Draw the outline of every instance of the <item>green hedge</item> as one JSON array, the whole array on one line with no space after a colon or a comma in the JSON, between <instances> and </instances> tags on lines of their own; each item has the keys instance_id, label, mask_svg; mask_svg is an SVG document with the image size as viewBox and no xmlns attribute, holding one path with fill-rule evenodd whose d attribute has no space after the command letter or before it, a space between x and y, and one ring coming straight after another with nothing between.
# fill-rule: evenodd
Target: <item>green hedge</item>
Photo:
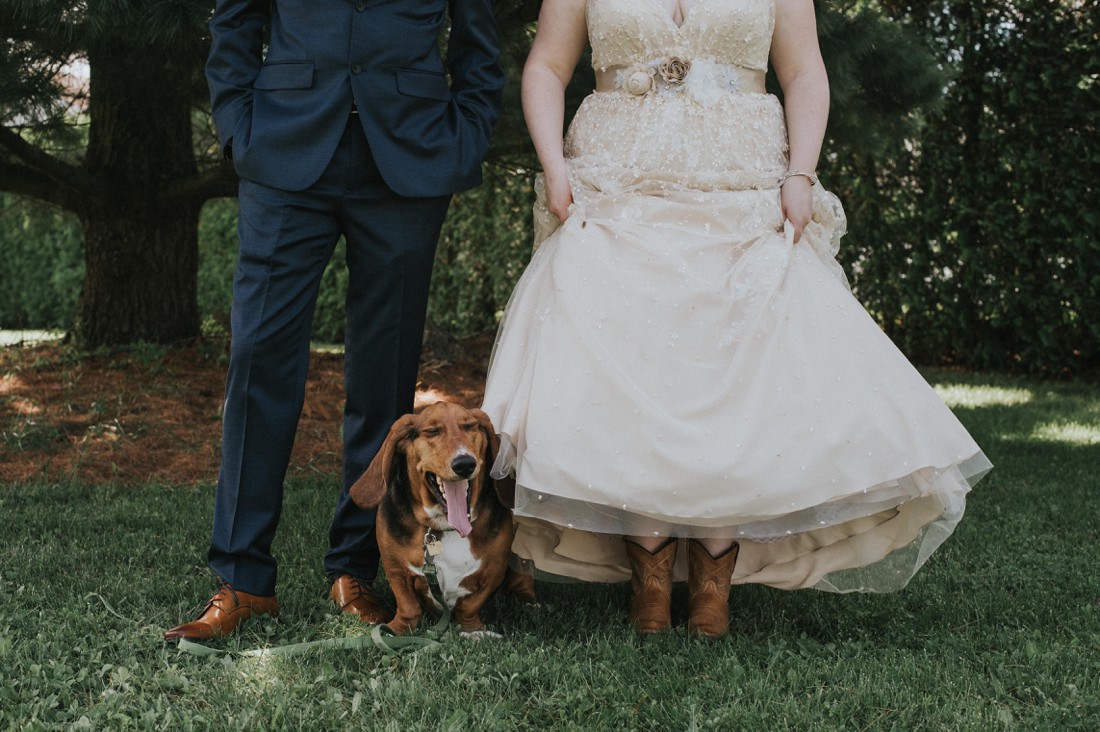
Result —
<instances>
[{"instance_id":1,"label":"green hedge","mask_svg":"<svg viewBox=\"0 0 1100 732\"><path fill-rule=\"evenodd\" d=\"M237 239L236 224L238 207L236 199L214 199L205 204L200 217L199 234L199 260L197 294L200 316L203 321L213 320L228 330L230 309L232 304L232 284L237 252Z\"/></svg>"},{"instance_id":2,"label":"green hedge","mask_svg":"<svg viewBox=\"0 0 1100 732\"><path fill-rule=\"evenodd\" d=\"M429 307L429 322L454 335L464 336L495 327L511 292L530 256L532 249L532 230L533 172L486 165L484 184L479 188L456 196L453 200L438 248Z\"/></svg>"},{"instance_id":3,"label":"green hedge","mask_svg":"<svg viewBox=\"0 0 1100 732\"><path fill-rule=\"evenodd\" d=\"M0 327L7 329L32 329L65 330L71 323L81 288L84 271L80 226L75 217L60 210L9 194L0 194Z\"/></svg>"},{"instance_id":4,"label":"green hedge","mask_svg":"<svg viewBox=\"0 0 1100 732\"><path fill-rule=\"evenodd\" d=\"M1100 32L1100 1L1088 0L1072 4L1035 0L942 1L893 12L897 19L922 33L952 77L942 106L920 112L921 131L872 156L849 149L827 166L851 217L841 256L853 271L856 293L910 359L927 364L946 362L977 368L1063 376L1099 373L1100 360L1100 215L1096 207L1100 162L1100 58L1095 49Z\"/></svg>"}]
</instances>

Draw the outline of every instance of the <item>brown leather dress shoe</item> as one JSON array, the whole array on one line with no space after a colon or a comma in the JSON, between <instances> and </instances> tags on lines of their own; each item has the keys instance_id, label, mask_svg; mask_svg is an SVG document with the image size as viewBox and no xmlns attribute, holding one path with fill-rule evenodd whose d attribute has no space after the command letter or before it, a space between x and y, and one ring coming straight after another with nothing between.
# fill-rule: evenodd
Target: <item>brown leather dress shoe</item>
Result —
<instances>
[{"instance_id":1,"label":"brown leather dress shoe","mask_svg":"<svg viewBox=\"0 0 1100 732\"><path fill-rule=\"evenodd\" d=\"M258 596L235 589L227 583L221 583L217 592L208 602L197 619L171 629L164 634L165 640L174 641L181 639L200 640L229 635L235 631L241 623L254 615L267 615L278 616L279 604L275 596Z\"/></svg>"},{"instance_id":2,"label":"brown leather dress shoe","mask_svg":"<svg viewBox=\"0 0 1100 732\"><path fill-rule=\"evenodd\" d=\"M333 583L329 595L339 610L356 616L364 622L375 624L387 623L393 618L394 614L372 590L353 576L344 574L338 577Z\"/></svg>"}]
</instances>

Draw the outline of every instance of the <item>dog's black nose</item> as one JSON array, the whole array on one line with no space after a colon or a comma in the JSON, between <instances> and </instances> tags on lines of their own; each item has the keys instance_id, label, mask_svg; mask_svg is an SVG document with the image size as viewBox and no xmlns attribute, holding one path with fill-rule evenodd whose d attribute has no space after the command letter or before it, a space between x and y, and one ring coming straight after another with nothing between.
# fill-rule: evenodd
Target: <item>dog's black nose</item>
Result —
<instances>
[{"instance_id":1,"label":"dog's black nose","mask_svg":"<svg viewBox=\"0 0 1100 732\"><path fill-rule=\"evenodd\" d=\"M451 466L457 475L463 478L468 478L475 470L477 466L477 461L474 456L467 454L457 455L452 461Z\"/></svg>"}]
</instances>

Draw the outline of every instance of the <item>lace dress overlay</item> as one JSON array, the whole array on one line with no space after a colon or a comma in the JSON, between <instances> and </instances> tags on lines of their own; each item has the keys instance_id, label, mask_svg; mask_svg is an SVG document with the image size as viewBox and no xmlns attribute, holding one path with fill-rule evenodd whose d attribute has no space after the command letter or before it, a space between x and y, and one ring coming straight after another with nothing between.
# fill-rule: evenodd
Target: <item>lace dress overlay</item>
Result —
<instances>
[{"instance_id":1,"label":"lace dress overlay","mask_svg":"<svg viewBox=\"0 0 1100 732\"><path fill-rule=\"evenodd\" d=\"M512 549L542 572L604 582L630 578L621 535L723 536L742 544L732 582L839 591L899 589L961 519L970 486L992 467L968 433L853 297L835 257L847 223L837 197L815 185L813 219L796 245L783 220L778 184L788 165L783 107L762 88L774 23L774 0L694 0L678 27L663 0L589 0L586 15L598 87L579 108L564 140L575 204L563 226L546 209L537 180L535 253L509 302L493 354L483 407L502 436L502 448L493 472L516 474L518 533ZM675 574L683 580L686 566L681 550Z\"/></svg>"}]
</instances>

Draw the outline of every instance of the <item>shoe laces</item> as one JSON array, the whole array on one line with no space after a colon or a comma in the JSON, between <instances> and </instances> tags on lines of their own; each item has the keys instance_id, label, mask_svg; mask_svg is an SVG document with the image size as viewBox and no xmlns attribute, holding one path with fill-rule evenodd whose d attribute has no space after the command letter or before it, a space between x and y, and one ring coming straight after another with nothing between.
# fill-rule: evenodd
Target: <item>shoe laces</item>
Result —
<instances>
[{"instance_id":1,"label":"shoe laces","mask_svg":"<svg viewBox=\"0 0 1100 732\"><path fill-rule=\"evenodd\" d=\"M227 609L220 604L225 601L225 591L227 591L232 598L233 604L238 606L241 604L237 595L233 587L229 582L222 578L218 577L216 582L218 583L216 592L207 603L202 612L204 612L213 606L223 610Z\"/></svg>"},{"instance_id":2,"label":"shoe laces","mask_svg":"<svg viewBox=\"0 0 1100 732\"><path fill-rule=\"evenodd\" d=\"M354 594L354 599L358 599L362 598L368 594L368 591L365 589L364 584L359 578L353 576L349 576L350 581Z\"/></svg>"}]
</instances>

